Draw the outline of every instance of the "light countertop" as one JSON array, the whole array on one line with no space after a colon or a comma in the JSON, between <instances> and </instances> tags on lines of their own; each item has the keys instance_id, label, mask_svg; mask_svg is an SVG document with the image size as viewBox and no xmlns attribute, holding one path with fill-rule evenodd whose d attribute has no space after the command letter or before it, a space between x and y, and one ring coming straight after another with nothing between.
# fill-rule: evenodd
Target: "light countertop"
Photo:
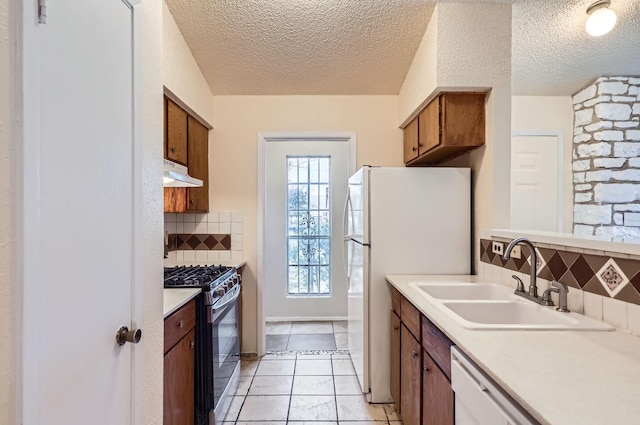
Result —
<instances>
[{"instance_id":1,"label":"light countertop","mask_svg":"<svg viewBox=\"0 0 640 425\"><path fill-rule=\"evenodd\" d=\"M166 318L196 296L201 292L201 288L172 288L168 289L164 289L163 294L164 318Z\"/></svg>"},{"instance_id":2,"label":"light countertop","mask_svg":"<svg viewBox=\"0 0 640 425\"><path fill-rule=\"evenodd\" d=\"M391 275L386 279L437 326L482 369L539 422L546 425L638 425L640 421L640 339L622 331L510 331L472 330L463 328L445 313L438 310L420 290L409 285L410 282L448 281L465 282L484 282L482 278L475 276L425 276Z\"/></svg>"}]
</instances>

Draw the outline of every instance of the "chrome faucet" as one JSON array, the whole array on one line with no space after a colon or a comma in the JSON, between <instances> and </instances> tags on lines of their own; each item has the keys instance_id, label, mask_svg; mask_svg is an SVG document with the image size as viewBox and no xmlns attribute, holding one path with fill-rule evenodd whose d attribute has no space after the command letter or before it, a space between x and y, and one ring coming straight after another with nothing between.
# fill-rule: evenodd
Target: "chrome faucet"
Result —
<instances>
[{"instance_id":1,"label":"chrome faucet","mask_svg":"<svg viewBox=\"0 0 640 425\"><path fill-rule=\"evenodd\" d=\"M503 255L503 260L509 260L511 252L516 245L520 243L528 247L531 255L531 263L530 282L528 292L524 292L524 288L520 289L521 288L516 289L515 294L531 300L540 304L541 299L538 295L536 280L537 276L537 254L534 246L527 238L522 237L512 240L507 246Z\"/></svg>"},{"instance_id":2,"label":"chrome faucet","mask_svg":"<svg viewBox=\"0 0 640 425\"><path fill-rule=\"evenodd\" d=\"M559 294L559 305L556 309L557 311L566 313L570 312L567 306L567 294L569 290L567 285L563 283L554 280L550 283L552 287L544 291L542 298L542 304L546 306L553 306L554 304L551 298L551 293L555 292Z\"/></svg>"}]
</instances>

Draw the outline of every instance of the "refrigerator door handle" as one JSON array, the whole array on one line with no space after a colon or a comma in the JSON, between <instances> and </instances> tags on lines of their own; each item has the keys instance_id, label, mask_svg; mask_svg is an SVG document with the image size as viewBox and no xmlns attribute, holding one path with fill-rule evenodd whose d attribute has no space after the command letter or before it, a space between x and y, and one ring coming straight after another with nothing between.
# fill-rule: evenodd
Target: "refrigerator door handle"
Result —
<instances>
[{"instance_id":1,"label":"refrigerator door handle","mask_svg":"<svg viewBox=\"0 0 640 425\"><path fill-rule=\"evenodd\" d=\"M343 233L342 256L344 272L347 279L347 288L349 291L350 285L350 281L349 277L347 252L349 248L345 249L345 245L347 245L351 239L348 233L348 228L347 215L350 203L350 197L348 192L346 197L345 202L343 213Z\"/></svg>"},{"instance_id":2,"label":"refrigerator door handle","mask_svg":"<svg viewBox=\"0 0 640 425\"><path fill-rule=\"evenodd\" d=\"M345 200L345 203L343 211L343 235L345 236L345 240L349 238L350 235L348 227L347 215L348 213L350 202L350 196L349 192L347 192L347 196Z\"/></svg>"}]
</instances>

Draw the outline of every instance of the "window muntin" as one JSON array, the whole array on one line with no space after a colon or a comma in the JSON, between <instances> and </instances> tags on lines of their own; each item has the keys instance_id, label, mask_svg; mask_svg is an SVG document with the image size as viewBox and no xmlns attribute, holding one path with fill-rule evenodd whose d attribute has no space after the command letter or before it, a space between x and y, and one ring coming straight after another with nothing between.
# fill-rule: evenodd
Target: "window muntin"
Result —
<instances>
[{"instance_id":1,"label":"window muntin","mask_svg":"<svg viewBox=\"0 0 640 425\"><path fill-rule=\"evenodd\" d=\"M326 296L331 294L331 197L330 176L331 162L329 156L287 156L287 294L293 296Z\"/></svg>"}]
</instances>

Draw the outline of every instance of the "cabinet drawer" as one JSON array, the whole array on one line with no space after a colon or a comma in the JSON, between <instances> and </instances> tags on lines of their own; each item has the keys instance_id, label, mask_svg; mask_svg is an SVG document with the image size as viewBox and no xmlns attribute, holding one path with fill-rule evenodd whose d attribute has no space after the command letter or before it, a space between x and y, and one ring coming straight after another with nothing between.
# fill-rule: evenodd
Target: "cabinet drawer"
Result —
<instances>
[{"instance_id":1,"label":"cabinet drawer","mask_svg":"<svg viewBox=\"0 0 640 425\"><path fill-rule=\"evenodd\" d=\"M390 285L391 295L392 309L399 317L401 314L401 302L402 296L397 289L391 286Z\"/></svg>"},{"instance_id":2,"label":"cabinet drawer","mask_svg":"<svg viewBox=\"0 0 640 425\"><path fill-rule=\"evenodd\" d=\"M420 338L420 312L405 298L401 296L401 306L400 313L401 320L407 328L419 342Z\"/></svg>"},{"instance_id":3,"label":"cabinet drawer","mask_svg":"<svg viewBox=\"0 0 640 425\"><path fill-rule=\"evenodd\" d=\"M195 327L195 300L192 300L164 320L164 352L166 353L170 349L193 328Z\"/></svg>"},{"instance_id":4,"label":"cabinet drawer","mask_svg":"<svg viewBox=\"0 0 640 425\"><path fill-rule=\"evenodd\" d=\"M451 364L450 349L453 344L452 342L445 334L426 318L422 316L422 346L445 374L450 381L451 377Z\"/></svg>"}]
</instances>

